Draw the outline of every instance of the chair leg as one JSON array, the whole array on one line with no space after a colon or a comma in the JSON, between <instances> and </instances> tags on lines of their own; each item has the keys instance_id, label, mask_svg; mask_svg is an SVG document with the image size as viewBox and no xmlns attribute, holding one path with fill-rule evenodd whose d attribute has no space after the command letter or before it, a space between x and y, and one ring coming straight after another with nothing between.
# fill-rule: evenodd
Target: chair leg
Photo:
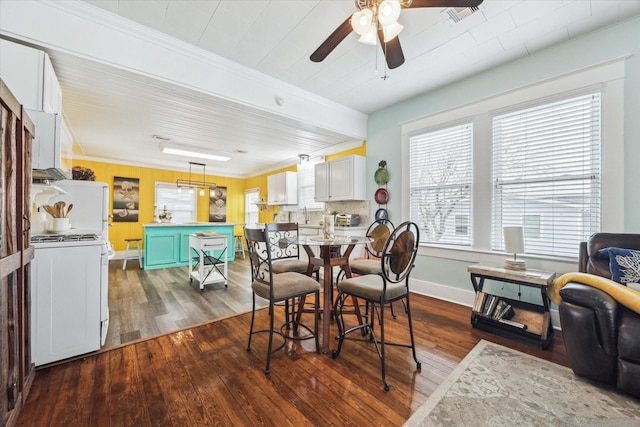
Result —
<instances>
[{"instance_id":1,"label":"chair leg","mask_svg":"<svg viewBox=\"0 0 640 427\"><path fill-rule=\"evenodd\" d=\"M316 349L316 353L320 353L319 332L319 312L320 298L320 294L319 290L315 292L315 303L314 318L315 318L314 322L314 326ZM304 302L304 295L301 299L301 304L305 303ZM302 304L299 311L302 312Z\"/></svg>"},{"instance_id":2,"label":"chair leg","mask_svg":"<svg viewBox=\"0 0 640 427\"><path fill-rule=\"evenodd\" d=\"M334 315L338 328L338 345L337 349L332 351L332 358L336 359L340 353L344 341L345 333L345 326L342 311L347 294L345 294L340 290L337 297L335 300L333 309Z\"/></svg>"},{"instance_id":3,"label":"chair leg","mask_svg":"<svg viewBox=\"0 0 640 427\"><path fill-rule=\"evenodd\" d=\"M265 374L270 374L270 362L272 351L273 336L274 320L275 314L273 301L270 301L270 313L271 311L270 320L270 324L269 335L268 346L266 366L265 370Z\"/></svg>"},{"instance_id":4,"label":"chair leg","mask_svg":"<svg viewBox=\"0 0 640 427\"><path fill-rule=\"evenodd\" d=\"M390 389L390 385L386 380L386 374L385 351L385 339L384 316L384 303L381 302L380 307L380 334L381 338L380 341L380 349L381 369L383 386L385 391L387 391Z\"/></svg>"},{"instance_id":5,"label":"chair leg","mask_svg":"<svg viewBox=\"0 0 640 427\"><path fill-rule=\"evenodd\" d=\"M416 364L417 369L421 370L421 362L417 358L414 339L412 323L412 318L411 314L409 298L408 292L406 298L406 303L405 307L408 319L408 323L412 350L414 360ZM405 301L403 298L403 304Z\"/></svg>"},{"instance_id":6,"label":"chair leg","mask_svg":"<svg viewBox=\"0 0 640 427\"><path fill-rule=\"evenodd\" d=\"M253 305L252 306L252 313L250 325L250 330L249 334L247 347L247 351L250 351L251 342L253 333L254 320L255 316L255 293L252 292Z\"/></svg>"},{"instance_id":7,"label":"chair leg","mask_svg":"<svg viewBox=\"0 0 640 427\"><path fill-rule=\"evenodd\" d=\"M395 314L393 304L393 302L390 302L392 303L388 303L390 304L390 308L391 314L393 319L395 319L398 317Z\"/></svg>"}]
</instances>

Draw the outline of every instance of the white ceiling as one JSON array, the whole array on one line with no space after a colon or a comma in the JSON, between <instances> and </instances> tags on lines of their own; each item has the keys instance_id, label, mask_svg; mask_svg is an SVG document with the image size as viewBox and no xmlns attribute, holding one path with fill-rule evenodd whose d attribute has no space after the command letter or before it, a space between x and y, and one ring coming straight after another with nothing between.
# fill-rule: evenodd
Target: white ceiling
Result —
<instances>
[{"instance_id":1,"label":"white ceiling","mask_svg":"<svg viewBox=\"0 0 640 427\"><path fill-rule=\"evenodd\" d=\"M353 32L322 63L313 63L308 58L324 39L356 9L353 1L285 0L281 1L215 0L84 0L89 4L237 63L229 67L248 68L363 113L368 114L411 97L597 29L640 14L640 1L543 0L507 1L485 0L477 12L455 24L441 8L406 9L398 20L405 27L399 38L407 61L395 70L385 71L380 48L360 44ZM353 136L222 99L176 84L53 49L48 50L62 86L64 112L76 140L76 157L184 170L189 159L170 157L159 152L154 134L170 138L173 142L226 151L244 150L247 154L237 154L227 163L207 161L208 173L231 176L250 176L293 161L299 153L322 154L353 142Z\"/></svg>"}]
</instances>

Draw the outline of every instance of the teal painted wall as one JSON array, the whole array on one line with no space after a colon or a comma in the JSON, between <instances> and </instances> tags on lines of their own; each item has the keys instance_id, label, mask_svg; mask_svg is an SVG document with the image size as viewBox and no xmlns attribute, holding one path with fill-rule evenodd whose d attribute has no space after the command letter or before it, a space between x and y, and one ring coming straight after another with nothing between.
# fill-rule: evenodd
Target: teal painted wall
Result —
<instances>
[{"instance_id":1,"label":"teal painted wall","mask_svg":"<svg viewBox=\"0 0 640 427\"><path fill-rule=\"evenodd\" d=\"M637 189L640 181L640 170L637 166L640 156L640 16L618 24L532 54L461 81L415 97L409 100L371 114L368 121L367 156L367 173L372 176L380 160L385 159L392 178L387 185L390 195L388 208L392 221L397 224L402 222L402 206L407 196L403 194L402 180L401 125L406 122L473 102L615 59L628 56L625 62L624 139L624 173L625 195L623 208L625 215L624 232L640 233L640 193ZM421 256L418 260L412 278L462 289L472 289L465 268L471 262ZM369 193L373 194L376 186L373 180L368 180ZM378 206L372 203L372 216ZM403 66L412 66L409 61ZM605 149L607 142L603 141Z\"/></svg>"}]
</instances>

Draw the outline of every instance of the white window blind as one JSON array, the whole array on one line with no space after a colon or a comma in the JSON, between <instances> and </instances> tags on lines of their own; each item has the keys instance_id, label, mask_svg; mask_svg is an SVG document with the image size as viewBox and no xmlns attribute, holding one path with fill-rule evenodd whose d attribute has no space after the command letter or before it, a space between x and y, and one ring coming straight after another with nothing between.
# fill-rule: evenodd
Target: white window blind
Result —
<instances>
[{"instance_id":1,"label":"white window blind","mask_svg":"<svg viewBox=\"0 0 640 427\"><path fill-rule=\"evenodd\" d=\"M312 159L299 163L297 168L298 174L298 209L317 210L321 211L324 210L324 202L315 202L315 164L321 161L318 157L317 159Z\"/></svg>"},{"instance_id":2,"label":"white window blind","mask_svg":"<svg viewBox=\"0 0 640 427\"><path fill-rule=\"evenodd\" d=\"M256 203L260 201L259 189L257 188L245 190L245 225L248 227L255 227L259 222L259 208Z\"/></svg>"},{"instance_id":3,"label":"white window blind","mask_svg":"<svg viewBox=\"0 0 640 427\"><path fill-rule=\"evenodd\" d=\"M470 122L420 134L409 137L410 219L418 224L421 234L421 242L460 245L470 246L472 233L471 220L472 148L473 126Z\"/></svg>"},{"instance_id":4,"label":"white window blind","mask_svg":"<svg viewBox=\"0 0 640 427\"><path fill-rule=\"evenodd\" d=\"M601 134L600 93L592 93L500 115L493 118L493 155L492 170L494 187L493 202L492 250L503 250L503 226L524 226L525 253L545 255L574 256L579 243L600 229L600 146Z\"/></svg>"},{"instance_id":5,"label":"white window blind","mask_svg":"<svg viewBox=\"0 0 640 427\"><path fill-rule=\"evenodd\" d=\"M171 213L172 217L172 222L180 223L196 221L196 199L197 189L183 187L179 190L175 183L165 183L155 182L155 199L156 217L166 207L167 211Z\"/></svg>"}]
</instances>

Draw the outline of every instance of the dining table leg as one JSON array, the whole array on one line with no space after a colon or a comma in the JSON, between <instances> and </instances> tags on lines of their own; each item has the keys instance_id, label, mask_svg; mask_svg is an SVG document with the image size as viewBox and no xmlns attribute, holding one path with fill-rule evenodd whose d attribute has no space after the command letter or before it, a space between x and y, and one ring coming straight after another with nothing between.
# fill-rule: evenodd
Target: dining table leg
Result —
<instances>
[{"instance_id":1,"label":"dining table leg","mask_svg":"<svg viewBox=\"0 0 640 427\"><path fill-rule=\"evenodd\" d=\"M320 249L323 262L323 274L324 290L322 318L322 346L321 351L324 353L329 353L330 349L330 328L332 308L333 303L332 299L333 293L333 278L330 251L331 246L321 246Z\"/></svg>"},{"instance_id":2,"label":"dining table leg","mask_svg":"<svg viewBox=\"0 0 640 427\"><path fill-rule=\"evenodd\" d=\"M322 330L321 353L330 353L330 344L331 340L330 329L333 306L333 277L332 270L333 266L342 266L345 270L347 277L351 277L351 272L348 263L348 258L355 245L348 245L344 253L332 257L332 249L335 245L323 245L319 246L320 253L317 257L308 245L303 246L309 258L309 263L307 275L311 276L315 265L323 267L323 291ZM358 309L358 315L360 314Z\"/></svg>"}]
</instances>

